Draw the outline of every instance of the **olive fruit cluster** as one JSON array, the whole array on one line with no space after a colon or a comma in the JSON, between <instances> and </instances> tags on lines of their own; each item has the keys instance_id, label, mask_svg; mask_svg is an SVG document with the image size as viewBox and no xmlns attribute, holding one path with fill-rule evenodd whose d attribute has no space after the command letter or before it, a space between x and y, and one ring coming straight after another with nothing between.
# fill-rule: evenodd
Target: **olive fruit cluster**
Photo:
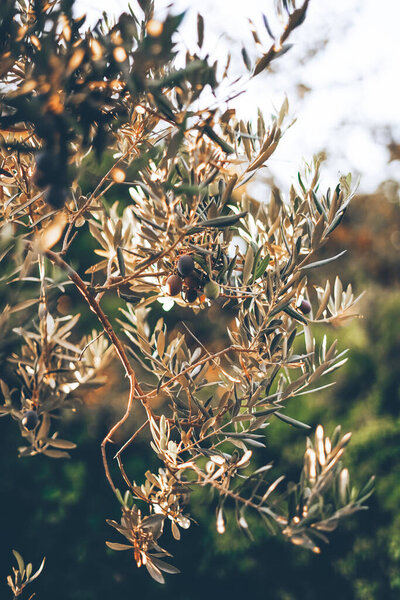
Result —
<instances>
[{"instance_id":1,"label":"olive fruit cluster","mask_svg":"<svg viewBox=\"0 0 400 600\"><path fill-rule=\"evenodd\" d=\"M194 260L190 255L186 254L179 257L177 264L177 274L173 274L169 276L166 282L167 291L170 296L176 296L182 292L186 302L191 303L195 302L201 290L207 299L216 299L219 295L220 291L219 286L216 282L208 280L204 285L202 281L194 271Z\"/></svg>"},{"instance_id":2,"label":"olive fruit cluster","mask_svg":"<svg viewBox=\"0 0 400 600\"><path fill-rule=\"evenodd\" d=\"M42 151L37 154L36 159L36 169L34 173L34 182L37 187L42 188L46 188L44 196L45 201L54 209L61 209L64 205L68 197L68 192L65 183L65 178L66 166L60 158L52 154L48 151Z\"/></svg>"}]
</instances>

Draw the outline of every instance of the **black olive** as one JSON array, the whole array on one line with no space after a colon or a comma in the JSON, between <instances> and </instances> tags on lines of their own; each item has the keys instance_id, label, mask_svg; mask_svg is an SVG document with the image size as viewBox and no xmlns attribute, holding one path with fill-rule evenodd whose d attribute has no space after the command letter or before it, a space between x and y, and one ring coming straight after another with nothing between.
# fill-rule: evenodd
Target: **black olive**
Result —
<instances>
[{"instance_id":1,"label":"black olive","mask_svg":"<svg viewBox=\"0 0 400 600\"><path fill-rule=\"evenodd\" d=\"M181 277L185 277L189 276L192 272L194 268L194 263L193 258L189 255L182 255L179 259L177 264L177 268L178 272Z\"/></svg>"},{"instance_id":2,"label":"black olive","mask_svg":"<svg viewBox=\"0 0 400 600\"><path fill-rule=\"evenodd\" d=\"M21 420L21 422L24 428L30 431L34 429L35 429L36 426L38 422L38 416L36 411L32 410L27 410L24 414Z\"/></svg>"},{"instance_id":3,"label":"black olive","mask_svg":"<svg viewBox=\"0 0 400 600\"><path fill-rule=\"evenodd\" d=\"M184 297L187 303L192 303L196 301L198 295L196 290L192 288L190 288L186 290Z\"/></svg>"},{"instance_id":4,"label":"black olive","mask_svg":"<svg viewBox=\"0 0 400 600\"><path fill-rule=\"evenodd\" d=\"M167 278L166 285L167 289L170 296L175 296L181 292L182 286L182 282L181 278L177 275L172 275Z\"/></svg>"},{"instance_id":5,"label":"black olive","mask_svg":"<svg viewBox=\"0 0 400 600\"><path fill-rule=\"evenodd\" d=\"M298 308L303 314L307 314L310 313L311 309L311 305L309 301L305 299L304 298L298 307Z\"/></svg>"},{"instance_id":6,"label":"black olive","mask_svg":"<svg viewBox=\"0 0 400 600\"><path fill-rule=\"evenodd\" d=\"M41 151L36 154L36 169L42 171L47 171L49 167L49 166L53 166L54 160L52 153L48 152L50 151Z\"/></svg>"},{"instance_id":7,"label":"black olive","mask_svg":"<svg viewBox=\"0 0 400 600\"><path fill-rule=\"evenodd\" d=\"M43 188L54 185L63 188L68 184L67 163L67 157L60 152L56 153L48 149L40 151L36 155L36 168L33 177L34 182L39 188Z\"/></svg>"},{"instance_id":8,"label":"black olive","mask_svg":"<svg viewBox=\"0 0 400 600\"><path fill-rule=\"evenodd\" d=\"M61 209L64 205L68 197L68 193L66 188L55 185L50 185L46 190L44 197L45 201L54 209Z\"/></svg>"},{"instance_id":9,"label":"black olive","mask_svg":"<svg viewBox=\"0 0 400 600\"><path fill-rule=\"evenodd\" d=\"M36 154L36 167L33 178L36 186L40 188L44 188L52 182L52 175L55 166L53 157L49 152L43 151Z\"/></svg>"}]
</instances>

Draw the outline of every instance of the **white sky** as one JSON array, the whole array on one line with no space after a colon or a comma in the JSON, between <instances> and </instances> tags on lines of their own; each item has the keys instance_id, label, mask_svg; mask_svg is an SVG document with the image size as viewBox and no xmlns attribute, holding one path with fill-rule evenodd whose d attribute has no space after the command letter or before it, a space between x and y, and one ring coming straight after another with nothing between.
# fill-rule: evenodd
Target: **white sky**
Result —
<instances>
[{"instance_id":1,"label":"white sky","mask_svg":"<svg viewBox=\"0 0 400 600\"><path fill-rule=\"evenodd\" d=\"M400 143L400 37L398 28L400 20L400 0L311 0L306 22L294 32L289 40L294 46L286 55L273 63L275 73L264 72L246 84L246 93L234 100L233 104L242 118L249 119L256 116L258 105L267 117L274 107L279 107L286 93L289 99L290 116L298 119L284 136L278 150L268 162L272 173L286 187L296 175L303 159L310 160L312 155L324 149L329 157L323 170L330 185L334 185L338 175L351 171L361 177L360 191L373 192L384 179L400 179L400 161L388 162L389 154L384 145L390 140L387 128L391 128L395 140ZM251 57L256 55L247 19L252 18L267 50L271 41L262 23L261 12L265 13L274 31L279 31L279 22L274 19L273 0L176 0L172 2L156 0L156 8L162 16L170 3L174 12L188 10L181 29L182 45L196 50L196 15L199 10L205 19L205 41L203 50L224 64L226 53L231 51L233 72L244 73L245 69L240 54L243 43ZM127 9L126 0L79 0L78 5L92 22L105 10L109 15L118 14ZM302 98L298 95L297 88L300 83L312 89Z\"/></svg>"}]
</instances>

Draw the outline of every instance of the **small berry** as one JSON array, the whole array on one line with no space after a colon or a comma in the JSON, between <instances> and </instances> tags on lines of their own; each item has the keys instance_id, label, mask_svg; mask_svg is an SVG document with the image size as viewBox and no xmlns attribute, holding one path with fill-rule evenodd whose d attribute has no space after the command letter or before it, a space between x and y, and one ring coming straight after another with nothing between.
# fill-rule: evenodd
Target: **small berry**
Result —
<instances>
[{"instance_id":1,"label":"small berry","mask_svg":"<svg viewBox=\"0 0 400 600\"><path fill-rule=\"evenodd\" d=\"M204 287L204 293L206 297L207 298L211 300L217 299L220 293L220 289L219 284L213 281L208 281Z\"/></svg>"},{"instance_id":2,"label":"small berry","mask_svg":"<svg viewBox=\"0 0 400 600\"><path fill-rule=\"evenodd\" d=\"M187 303L194 303L197 298L197 292L195 289L189 288L185 293L184 297Z\"/></svg>"},{"instance_id":3,"label":"small berry","mask_svg":"<svg viewBox=\"0 0 400 600\"><path fill-rule=\"evenodd\" d=\"M177 275L173 275L169 276L166 282L167 292L168 290L168 295L172 296L176 296L177 295L181 292L182 286L182 282L181 278Z\"/></svg>"},{"instance_id":4,"label":"small berry","mask_svg":"<svg viewBox=\"0 0 400 600\"><path fill-rule=\"evenodd\" d=\"M61 209L64 205L67 199L68 195L67 190L63 187L56 185L50 185L47 189L44 196L45 200L52 208L57 209Z\"/></svg>"},{"instance_id":5,"label":"small berry","mask_svg":"<svg viewBox=\"0 0 400 600\"><path fill-rule=\"evenodd\" d=\"M194 263L193 258L189 255L182 255L179 259L177 264L177 268L178 272L181 277L185 277L190 276L194 268Z\"/></svg>"},{"instance_id":6,"label":"small berry","mask_svg":"<svg viewBox=\"0 0 400 600\"><path fill-rule=\"evenodd\" d=\"M32 410L27 410L24 414L21 420L21 422L24 428L30 431L34 429L35 429L36 426L38 422L38 416L36 411Z\"/></svg>"},{"instance_id":7,"label":"small berry","mask_svg":"<svg viewBox=\"0 0 400 600\"><path fill-rule=\"evenodd\" d=\"M304 298L298 307L298 308L304 315L309 314L311 310L311 305L309 301L305 299Z\"/></svg>"}]
</instances>

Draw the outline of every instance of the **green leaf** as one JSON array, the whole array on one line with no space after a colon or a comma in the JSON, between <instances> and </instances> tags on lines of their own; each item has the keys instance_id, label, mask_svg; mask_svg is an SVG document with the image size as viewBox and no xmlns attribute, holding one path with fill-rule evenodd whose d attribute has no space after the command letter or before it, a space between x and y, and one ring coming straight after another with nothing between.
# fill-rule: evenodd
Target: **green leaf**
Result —
<instances>
[{"instance_id":1,"label":"green leaf","mask_svg":"<svg viewBox=\"0 0 400 600\"><path fill-rule=\"evenodd\" d=\"M348 250L343 250L343 251L336 255L332 257L318 261L303 266L301 269L302 270L314 268L328 264L334 261L344 255L347 251Z\"/></svg>"},{"instance_id":2,"label":"green leaf","mask_svg":"<svg viewBox=\"0 0 400 600\"><path fill-rule=\"evenodd\" d=\"M359 493L357 498L357 502L363 502L370 497L373 492L374 492L375 482L375 476L371 476L371 477Z\"/></svg>"},{"instance_id":3,"label":"green leaf","mask_svg":"<svg viewBox=\"0 0 400 600\"><path fill-rule=\"evenodd\" d=\"M169 87L178 84L183 80L188 78L187 76L200 70L204 70L209 67L206 62L202 60L193 60L184 68L172 71L166 77L159 81L155 82L151 82L149 85L150 88L154 87L158 88Z\"/></svg>"},{"instance_id":4,"label":"green leaf","mask_svg":"<svg viewBox=\"0 0 400 600\"><path fill-rule=\"evenodd\" d=\"M303 183L300 173L298 171L298 180L301 188L304 194L306 194L306 189Z\"/></svg>"},{"instance_id":5,"label":"green leaf","mask_svg":"<svg viewBox=\"0 0 400 600\"><path fill-rule=\"evenodd\" d=\"M248 71L252 71L252 67L250 59L245 47L242 47L241 52L243 60L244 63Z\"/></svg>"},{"instance_id":6,"label":"green leaf","mask_svg":"<svg viewBox=\"0 0 400 600\"><path fill-rule=\"evenodd\" d=\"M254 280L257 280L258 278L263 276L268 265L270 261L270 255L267 255L261 260L256 269Z\"/></svg>"},{"instance_id":7,"label":"green leaf","mask_svg":"<svg viewBox=\"0 0 400 600\"><path fill-rule=\"evenodd\" d=\"M44 455L54 458L70 458L70 455L66 452L60 451L62 450L51 449L47 449L43 451L43 453Z\"/></svg>"},{"instance_id":8,"label":"green leaf","mask_svg":"<svg viewBox=\"0 0 400 600\"><path fill-rule=\"evenodd\" d=\"M339 225L342 220L345 213L344 209L337 214L336 215L332 221L326 232L325 237L334 231L334 230Z\"/></svg>"},{"instance_id":9,"label":"green leaf","mask_svg":"<svg viewBox=\"0 0 400 600\"><path fill-rule=\"evenodd\" d=\"M215 133L213 129L209 125L205 125L203 129L204 133L213 141L218 144L221 148L226 154L230 154L234 153L234 149L231 146Z\"/></svg>"},{"instance_id":10,"label":"green leaf","mask_svg":"<svg viewBox=\"0 0 400 600\"><path fill-rule=\"evenodd\" d=\"M198 12L197 19L197 27L198 41L197 41L199 48L201 48L203 44L204 38L204 20L201 14L199 13Z\"/></svg>"},{"instance_id":11,"label":"green leaf","mask_svg":"<svg viewBox=\"0 0 400 600\"><path fill-rule=\"evenodd\" d=\"M253 416L258 417L263 416L267 416L273 414L271 413L276 413L276 412L279 408L283 408L282 404L278 406L275 406L264 410L258 411L253 413Z\"/></svg>"},{"instance_id":12,"label":"green leaf","mask_svg":"<svg viewBox=\"0 0 400 600\"><path fill-rule=\"evenodd\" d=\"M241 213L218 217L211 219L205 220L198 223L194 226L189 228L187 231L188 235L194 233L208 227L223 228L236 224L239 220L247 215L247 211L240 212Z\"/></svg>"},{"instance_id":13,"label":"green leaf","mask_svg":"<svg viewBox=\"0 0 400 600\"><path fill-rule=\"evenodd\" d=\"M51 439L44 440L48 443L53 447L61 449L72 449L76 448L76 444L70 441L61 439L55 439L49 438Z\"/></svg>"},{"instance_id":14,"label":"green leaf","mask_svg":"<svg viewBox=\"0 0 400 600\"><path fill-rule=\"evenodd\" d=\"M176 574L180 573L179 569L174 566L171 565L160 559L156 558L152 556L151 560L155 566L159 568L162 571L172 574Z\"/></svg>"},{"instance_id":15,"label":"green leaf","mask_svg":"<svg viewBox=\"0 0 400 600\"><path fill-rule=\"evenodd\" d=\"M164 584L165 582L164 578L160 570L148 559L145 565L148 571L152 578L156 580L159 584L160 583Z\"/></svg>"},{"instance_id":16,"label":"green leaf","mask_svg":"<svg viewBox=\"0 0 400 600\"><path fill-rule=\"evenodd\" d=\"M182 184L178 186L166 185L164 186L168 189L171 189L177 195L183 195L183 194L191 196L196 195L200 193L205 190L205 186L199 185L192 185Z\"/></svg>"},{"instance_id":17,"label":"green leaf","mask_svg":"<svg viewBox=\"0 0 400 600\"><path fill-rule=\"evenodd\" d=\"M42 562L39 568L31 578L30 576L30 582L31 582L37 578L41 573L44 567L45 562L46 558L43 558Z\"/></svg>"},{"instance_id":18,"label":"green leaf","mask_svg":"<svg viewBox=\"0 0 400 600\"><path fill-rule=\"evenodd\" d=\"M293 309L289 306L288 306L282 310L292 318L305 324L307 324L307 320L299 313Z\"/></svg>"},{"instance_id":19,"label":"green leaf","mask_svg":"<svg viewBox=\"0 0 400 600\"><path fill-rule=\"evenodd\" d=\"M308 425L292 418L288 416L278 412L275 412L275 416L279 418L280 420L293 426L297 428L308 430L312 427Z\"/></svg>"},{"instance_id":20,"label":"green leaf","mask_svg":"<svg viewBox=\"0 0 400 600\"><path fill-rule=\"evenodd\" d=\"M22 557L19 552L13 549L12 551L16 559L18 564L19 570L22 573L24 570L25 566L24 561Z\"/></svg>"},{"instance_id":21,"label":"green leaf","mask_svg":"<svg viewBox=\"0 0 400 600\"><path fill-rule=\"evenodd\" d=\"M120 551L133 550L133 546L131 545L124 544L120 543L117 543L106 541L106 545L113 550Z\"/></svg>"},{"instance_id":22,"label":"green leaf","mask_svg":"<svg viewBox=\"0 0 400 600\"><path fill-rule=\"evenodd\" d=\"M117 257L120 274L123 277L125 277L126 273L124 258L122 250L120 246L118 246L117 249Z\"/></svg>"},{"instance_id":23,"label":"green leaf","mask_svg":"<svg viewBox=\"0 0 400 600\"><path fill-rule=\"evenodd\" d=\"M251 275L252 270L254 262L254 253L253 248L249 245L247 250L244 264L243 268L242 279L244 285L248 282Z\"/></svg>"},{"instance_id":24,"label":"green leaf","mask_svg":"<svg viewBox=\"0 0 400 600\"><path fill-rule=\"evenodd\" d=\"M116 495L118 500L121 504L123 506L125 506L124 500L119 489L116 489L115 492Z\"/></svg>"}]
</instances>

